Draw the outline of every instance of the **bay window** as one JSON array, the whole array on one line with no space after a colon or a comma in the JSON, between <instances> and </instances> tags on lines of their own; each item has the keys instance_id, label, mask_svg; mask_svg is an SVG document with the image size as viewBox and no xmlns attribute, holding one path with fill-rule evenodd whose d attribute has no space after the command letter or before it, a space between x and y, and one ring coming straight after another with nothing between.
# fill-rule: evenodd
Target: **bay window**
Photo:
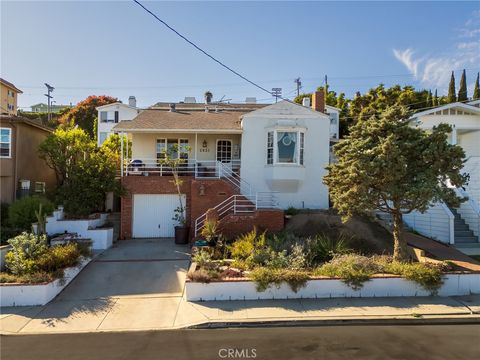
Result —
<instances>
[{"instance_id":1,"label":"bay window","mask_svg":"<svg viewBox=\"0 0 480 360\"><path fill-rule=\"evenodd\" d=\"M267 157L266 161L267 165L280 164L304 165L304 132L295 130L296 131L288 130L277 130L267 132L267 142L266 146L267 150Z\"/></svg>"}]
</instances>

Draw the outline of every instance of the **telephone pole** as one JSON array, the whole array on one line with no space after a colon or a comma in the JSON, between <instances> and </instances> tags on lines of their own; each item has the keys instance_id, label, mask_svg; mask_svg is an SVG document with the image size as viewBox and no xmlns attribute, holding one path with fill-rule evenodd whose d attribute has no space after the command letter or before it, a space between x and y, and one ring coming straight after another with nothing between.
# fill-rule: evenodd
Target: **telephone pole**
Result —
<instances>
[{"instance_id":1,"label":"telephone pole","mask_svg":"<svg viewBox=\"0 0 480 360\"><path fill-rule=\"evenodd\" d=\"M54 87L46 83L45 82L45 86L47 87L47 94L43 94L47 97L48 101L47 107L48 117L48 124L50 124L51 120L51 99L54 97L50 95L52 91L53 93Z\"/></svg>"},{"instance_id":2,"label":"telephone pole","mask_svg":"<svg viewBox=\"0 0 480 360\"><path fill-rule=\"evenodd\" d=\"M297 89L297 96L301 95L300 94L300 90L302 86L302 85L300 77L299 77L294 80L294 83L296 83Z\"/></svg>"},{"instance_id":3,"label":"telephone pole","mask_svg":"<svg viewBox=\"0 0 480 360\"><path fill-rule=\"evenodd\" d=\"M276 97L275 98L275 102L277 103L279 97L281 97L282 93L282 88L272 88L272 96Z\"/></svg>"}]
</instances>

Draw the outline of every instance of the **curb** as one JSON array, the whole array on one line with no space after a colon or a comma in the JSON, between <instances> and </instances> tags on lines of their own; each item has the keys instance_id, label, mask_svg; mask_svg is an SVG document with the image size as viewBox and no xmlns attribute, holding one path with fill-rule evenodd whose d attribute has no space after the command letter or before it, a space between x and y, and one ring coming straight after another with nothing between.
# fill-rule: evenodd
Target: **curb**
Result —
<instances>
[{"instance_id":1,"label":"curb","mask_svg":"<svg viewBox=\"0 0 480 360\"><path fill-rule=\"evenodd\" d=\"M257 328L280 327L305 327L328 326L334 326L371 325L394 325L398 326L407 325L455 325L480 324L480 315L450 316L431 316L425 316L415 317L373 318L338 318L290 320L266 320L254 321L209 322L185 327L185 329L212 329L235 328Z\"/></svg>"}]
</instances>

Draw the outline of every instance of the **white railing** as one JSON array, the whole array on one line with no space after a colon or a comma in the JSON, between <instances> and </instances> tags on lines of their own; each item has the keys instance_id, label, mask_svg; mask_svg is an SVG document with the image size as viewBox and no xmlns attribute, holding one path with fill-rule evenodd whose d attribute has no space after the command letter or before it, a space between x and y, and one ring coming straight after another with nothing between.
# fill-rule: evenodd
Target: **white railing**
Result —
<instances>
[{"instance_id":1,"label":"white railing","mask_svg":"<svg viewBox=\"0 0 480 360\"><path fill-rule=\"evenodd\" d=\"M423 235L445 243L454 244L454 216L450 209L442 202L434 203L424 214L416 211L403 215L403 219L408 226Z\"/></svg>"},{"instance_id":2,"label":"white railing","mask_svg":"<svg viewBox=\"0 0 480 360\"><path fill-rule=\"evenodd\" d=\"M240 160L231 160L228 164L213 160L205 160L185 159L184 163L179 164L178 169L179 175L184 176L192 176L196 178L219 178L223 176L232 175L229 177L239 177L238 173L240 169ZM160 159L154 158L136 158L134 159L126 159L123 165L123 176L147 176L151 175L158 176L172 176L172 168L162 164Z\"/></svg>"},{"instance_id":3,"label":"white railing","mask_svg":"<svg viewBox=\"0 0 480 360\"><path fill-rule=\"evenodd\" d=\"M254 197L249 197L242 195L233 195L228 198L213 208L218 216L217 220L221 220L230 214L237 215L252 213L261 208L276 208L277 204L273 193L256 193ZM206 212L196 219L195 224L195 235L197 237L205 223L207 216L207 212Z\"/></svg>"},{"instance_id":4,"label":"white railing","mask_svg":"<svg viewBox=\"0 0 480 360\"><path fill-rule=\"evenodd\" d=\"M461 203L457 211L464 220L465 222L473 232L476 237L480 239L480 208L475 200L475 199L469 197L469 194L464 190L460 188L455 188L457 196L461 197L468 198L465 202Z\"/></svg>"}]
</instances>

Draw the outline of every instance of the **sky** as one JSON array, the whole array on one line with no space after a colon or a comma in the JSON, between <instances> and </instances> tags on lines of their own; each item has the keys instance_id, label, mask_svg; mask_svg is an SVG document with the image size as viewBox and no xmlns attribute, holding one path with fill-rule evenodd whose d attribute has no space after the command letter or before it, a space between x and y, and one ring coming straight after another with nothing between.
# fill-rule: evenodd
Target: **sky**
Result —
<instances>
[{"instance_id":1,"label":"sky","mask_svg":"<svg viewBox=\"0 0 480 360\"><path fill-rule=\"evenodd\" d=\"M227 65L264 88L280 87L284 97L291 98L296 94L295 78L301 77L303 92L310 92L323 83L326 74L331 89L351 96L357 91L363 92L381 83L388 85L398 84L438 90L440 95L446 92L451 70L455 70L458 83L461 69L467 69L467 81L471 93L475 76L480 69L480 2L362 2L285 2L231 2L177 2L147 1L142 3L171 26ZM74 104L90 95L111 95L127 103L128 95L135 95L139 106L146 107L160 101L181 101L188 95L202 102L204 91L211 90L214 100L228 99L232 102L242 102L247 97L255 97L261 102L272 102L271 96L231 73L201 53L165 27L132 1L2 1L0 5L1 18L0 71L1 77L13 83L24 92L19 98L19 106L25 109L34 104L46 101L44 82L56 87L53 93L56 104Z\"/></svg>"}]
</instances>

